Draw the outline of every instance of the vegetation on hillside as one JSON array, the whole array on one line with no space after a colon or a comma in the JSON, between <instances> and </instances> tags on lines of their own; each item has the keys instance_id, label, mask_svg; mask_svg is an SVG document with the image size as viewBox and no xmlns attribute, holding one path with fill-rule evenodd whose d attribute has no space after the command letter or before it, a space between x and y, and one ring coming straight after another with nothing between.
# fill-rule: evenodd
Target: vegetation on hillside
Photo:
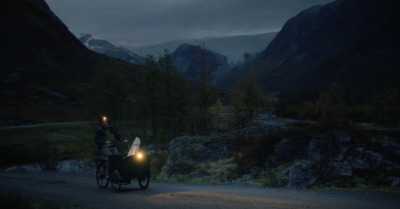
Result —
<instances>
[{"instance_id":1,"label":"vegetation on hillside","mask_svg":"<svg viewBox=\"0 0 400 209\"><path fill-rule=\"evenodd\" d=\"M281 91L278 97L277 114L285 117L289 117L307 120L314 120L326 122L369 122L376 123L395 124L399 122L400 114L400 109L399 105L400 99L400 86L389 86L380 90L379 88L371 95L365 96L361 99L350 93L337 84L333 84L326 90L323 89L317 90L296 92L292 91Z\"/></svg>"}]
</instances>

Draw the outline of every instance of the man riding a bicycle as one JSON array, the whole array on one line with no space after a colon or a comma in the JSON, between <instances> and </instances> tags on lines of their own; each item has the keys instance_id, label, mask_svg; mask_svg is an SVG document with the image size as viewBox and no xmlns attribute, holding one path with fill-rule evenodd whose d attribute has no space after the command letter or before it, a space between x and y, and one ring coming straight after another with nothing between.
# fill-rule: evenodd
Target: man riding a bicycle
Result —
<instances>
[{"instance_id":1,"label":"man riding a bicycle","mask_svg":"<svg viewBox=\"0 0 400 209\"><path fill-rule=\"evenodd\" d=\"M150 180L150 159L147 155L146 158L142 153L138 153L140 143L140 139L136 137L128 153L120 155L115 143L115 141L122 142L128 142L125 138L125 141L119 134L116 129L107 124L107 117L104 116L99 119L100 126L95 132L94 136L96 145L98 146L99 150L104 157L99 158L95 158L96 164L96 179L97 183L100 188L106 188L111 181L111 186L114 192L120 191L122 183L130 184L132 179L137 178L139 184L142 189L146 189L148 187Z\"/></svg>"},{"instance_id":2,"label":"man riding a bicycle","mask_svg":"<svg viewBox=\"0 0 400 209\"><path fill-rule=\"evenodd\" d=\"M126 139L124 140L114 127L110 126L107 122L107 118L106 116L102 116L99 120L100 125L98 129L95 132L94 138L99 150L103 156L107 157L110 155L116 155L120 153L115 145L115 141L124 142L124 143L128 142Z\"/></svg>"}]
</instances>

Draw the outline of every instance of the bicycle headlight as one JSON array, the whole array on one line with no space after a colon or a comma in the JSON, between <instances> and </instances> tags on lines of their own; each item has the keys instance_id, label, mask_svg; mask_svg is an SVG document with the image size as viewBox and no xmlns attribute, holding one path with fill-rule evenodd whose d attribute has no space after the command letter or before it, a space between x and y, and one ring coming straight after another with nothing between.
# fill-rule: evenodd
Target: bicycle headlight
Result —
<instances>
[{"instance_id":1,"label":"bicycle headlight","mask_svg":"<svg viewBox=\"0 0 400 209\"><path fill-rule=\"evenodd\" d=\"M137 156L136 156L139 160L144 158L143 154L141 152L137 153Z\"/></svg>"}]
</instances>

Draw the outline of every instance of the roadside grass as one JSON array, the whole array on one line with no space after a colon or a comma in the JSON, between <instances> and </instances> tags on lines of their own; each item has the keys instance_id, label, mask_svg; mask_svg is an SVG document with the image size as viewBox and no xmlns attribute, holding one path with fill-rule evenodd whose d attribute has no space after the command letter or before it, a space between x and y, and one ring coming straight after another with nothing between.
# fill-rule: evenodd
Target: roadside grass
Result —
<instances>
[{"instance_id":1,"label":"roadside grass","mask_svg":"<svg viewBox=\"0 0 400 209\"><path fill-rule=\"evenodd\" d=\"M83 158L93 156L97 150L93 141L93 135L96 125L91 123L86 124L78 124L46 126L41 127L0 130L0 151L3 155L0 161L0 167L13 166L11 165L38 162L51 162L61 160L76 158Z\"/></svg>"},{"instance_id":2,"label":"roadside grass","mask_svg":"<svg viewBox=\"0 0 400 209\"><path fill-rule=\"evenodd\" d=\"M45 163L51 163L62 160L87 158L99 155L97 147L94 143L94 133L98 126L97 122L90 122L86 123L51 125L35 127L8 129L0 130L0 153L2 153L2 157L0 160L0 168L23 164L38 162ZM128 121L118 130L125 139L129 140L129 146L140 131L134 128L134 121ZM121 153L128 152L129 148L127 144L119 144L117 146ZM146 145L146 141L141 137L142 141L142 145Z\"/></svg>"},{"instance_id":3,"label":"roadside grass","mask_svg":"<svg viewBox=\"0 0 400 209\"><path fill-rule=\"evenodd\" d=\"M43 208L50 209L92 209L95 207L90 207L82 206L78 204L70 204L51 201L39 198L27 197L17 194L9 194L3 193L5 194L0 194L0 205L4 208L26 209L39 209Z\"/></svg>"}]
</instances>

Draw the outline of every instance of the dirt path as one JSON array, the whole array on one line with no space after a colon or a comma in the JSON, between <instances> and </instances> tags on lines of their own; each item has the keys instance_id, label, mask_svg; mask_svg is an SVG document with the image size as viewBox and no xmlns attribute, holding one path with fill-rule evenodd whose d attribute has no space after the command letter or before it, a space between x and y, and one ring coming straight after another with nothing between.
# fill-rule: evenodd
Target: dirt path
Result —
<instances>
[{"instance_id":1,"label":"dirt path","mask_svg":"<svg viewBox=\"0 0 400 209\"><path fill-rule=\"evenodd\" d=\"M151 182L148 190L141 190L135 180L129 185L123 186L123 191L119 193L114 193L109 189L99 189L96 184L94 176L86 174L58 173L26 173L0 172L0 192L10 192L73 204L76 203L97 208L161 208L166 209L171 208L192 208L196 209L205 208L209 209L216 208L234 208L243 209L250 208L255 209L259 208L278 209L301 208L307 209L320 208L331 209L329 208L353 209L357 208L364 209L374 208L397 209L400 204L400 198L396 196L347 192L318 191L255 187L239 185L196 185L155 183Z\"/></svg>"}]
</instances>

